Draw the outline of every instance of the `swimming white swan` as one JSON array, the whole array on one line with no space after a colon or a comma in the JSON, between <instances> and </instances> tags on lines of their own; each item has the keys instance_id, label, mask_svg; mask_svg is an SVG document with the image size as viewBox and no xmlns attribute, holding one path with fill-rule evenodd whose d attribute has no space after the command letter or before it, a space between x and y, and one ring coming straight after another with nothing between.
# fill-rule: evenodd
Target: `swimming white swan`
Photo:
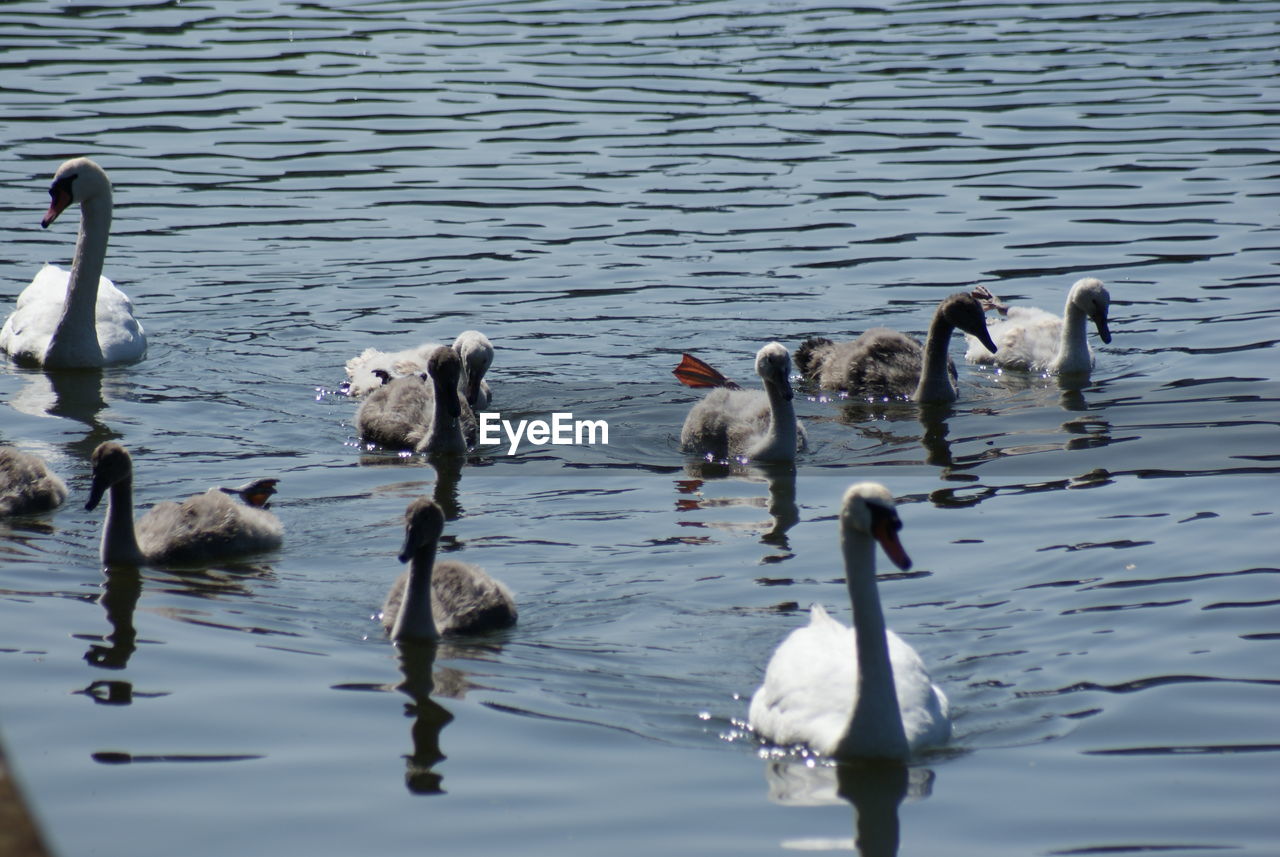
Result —
<instances>
[{"instance_id":1,"label":"swimming white swan","mask_svg":"<svg viewBox=\"0 0 1280 857\"><path fill-rule=\"evenodd\" d=\"M0 329L0 348L19 363L54 368L95 367L140 360L146 352L146 338L141 325L133 316L133 306L128 297L101 274L109 236L112 213L112 187L104 171L90 159L78 158L61 164L50 187L51 205L41 224L47 228L73 201L81 204L81 226L70 273L54 265L45 265L18 298L16 308Z\"/></svg>"},{"instance_id":2,"label":"swimming white swan","mask_svg":"<svg viewBox=\"0 0 1280 857\"><path fill-rule=\"evenodd\" d=\"M828 389L848 391L850 395L867 398L910 398L919 402L953 401L958 397L955 386L956 370L948 355L951 334L957 328L986 340L985 345L993 351L997 347L989 340L983 308L977 299L966 293L956 293L941 301L933 317L923 349L915 338L887 328L872 328L861 334L856 340L837 343L825 338L810 338L797 349L796 362L801 374Z\"/></svg>"},{"instance_id":3,"label":"swimming white swan","mask_svg":"<svg viewBox=\"0 0 1280 857\"><path fill-rule=\"evenodd\" d=\"M383 607L381 621L394 641L406 639L435 640L444 634L479 633L510 627L517 622L517 610L510 589L476 566L452 560L435 561L438 545L444 527L444 513L430 498L422 497L411 502L406 511L406 533L399 559L411 565L391 587Z\"/></svg>"},{"instance_id":4,"label":"swimming white swan","mask_svg":"<svg viewBox=\"0 0 1280 857\"><path fill-rule=\"evenodd\" d=\"M356 425L362 440L389 448L434 453L463 453L478 440L478 427L473 410L458 391L462 362L455 350L447 346L437 346L427 360L426 377L416 374L400 377L373 391L364 401L357 412Z\"/></svg>"},{"instance_id":5,"label":"swimming white swan","mask_svg":"<svg viewBox=\"0 0 1280 857\"><path fill-rule=\"evenodd\" d=\"M711 455L719 459L736 456L765 461L793 461L798 450L806 449L807 437L804 426L796 419L790 380L791 358L785 347L772 341L758 351L755 366L765 390L742 390L706 364L687 354L673 374L688 386L716 386L707 396L693 406L682 427L681 445L684 451Z\"/></svg>"},{"instance_id":6,"label":"swimming white swan","mask_svg":"<svg viewBox=\"0 0 1280 857\"><path fill-rule=\"evenodd\" d=\"M434 343L427 343L417 347L396 352L385 352L370 348L345 363L348 379L346 391L349 395L358 397L368 394L395 378L424 371L429 357L439 345ZM493 361L494 349L489 339L479 331L469 330L458 335L452 346L462 360L462 372L459 388L474 410L487 408L491 400L491 390L484 378Z\"/></svg>"},{"instance_id":7,"label":"swimming white swan","mask_svg":"<svg viewBox=\"0 0 1280 857\"><path fill-rule=\"evenodd\" d=\"M988 332L999 350L992 356L970 336L966 358L972 362L992 364L1007 368L1059 374L1089 372L1093 365L1093 356L1087 340L1087 321L1092 320L1104 345L1112 341L1108 325L1109 294L1101 280L1087 276L1074 283L1068 295L1062 318L1035 307L1006 306L984 287L974 290L974 294L1005 316L988 321Z\"/></svg>"},{"instance_id":8,"label":"swimming white swan","mask_svg":"<svg viewBox=\"0 0 1280 857\"><path fill-rule=\"evenodd\" d=\"M906 570L911 564L896 535L901 526L891 494L882 485L866 482L853 485L844 496L840 521L846 580L853 609L853 629L841 625L818 604L813 605L809 625L792 632L775 651L759 689L753 694L749 711L750 726L762 737L779 746L803 744L820 754L842 760L863 758L906 759L915 751L947 742L951 731L947 700L942 690L934 686L918 653L886 627L876 586L875 546L878 541L895 565Z\"/></svg>"},{"instance_id":9,"label":"swimming white swan","mask_svg":"<svg viewBox=\"0 0 1280 857\"><path fill-rule=\"evenodd\" d=\"M283 526L273 513L238 502L219 488L212 488L181 503L165 502L154 505L135 525L133 513L131 457L124 447L114 442L103 442L91 453L92 483L86 510L93 510L109 490L109 496L100 554L103 565L185 564L220 560L240 555L276 549L283 543Z\"/></svg>"},{"instance_id":10,"label":"swimming white swan","mask_svg":"<svg viewBox=\"0 0 1280 857\"><path fill-rule=\"evenodd\" d=\"M67 497L67 489L64 481L51 471L42 459L35 455L22 452L12 447L0 447L0 517L41 513L58 507Z\"/></svg>"}]
</instances>

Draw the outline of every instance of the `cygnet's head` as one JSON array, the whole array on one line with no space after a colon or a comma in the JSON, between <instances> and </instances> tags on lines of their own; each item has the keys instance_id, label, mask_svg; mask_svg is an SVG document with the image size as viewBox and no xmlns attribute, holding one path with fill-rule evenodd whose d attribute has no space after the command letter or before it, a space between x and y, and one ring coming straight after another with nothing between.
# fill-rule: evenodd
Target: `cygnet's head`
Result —
<instances>
[{"instance_id":1,"label":"cygnet's head","mask_svg":"<svg viewBox=\"0 0 1280 857\"><path fill-rule=\"evenodd\" d=\"M427 361L427 373L435 382L435 394L443 401L450 416L457 419L461 414L461 405L457 393L457 389L462 370L462 364L457 352L450 346L440 346L433 351Z\"/></svg>"},{"instance_id":2,"label":"cygnet's head","mask_svg":"<svg viewBox=\"0 0 1280 857\"><path fill-rule=\"evenodd\" d=\"M989 352L994 353L998 350L988 333L984 308L978 298L969 293L960 292L949 296L940 303L936 314L942 317L954 327L977 338Z\"/></svg>"},{"instance_id":3,"label":"cygnet's head","mask_svg":"<svg viewBox=\"0 0 1280 857\"><path fill-rule=\"evenodd\" d=\"M899 569L906 570L910 568L912 562L899 542L897 534L902 525L896 510L893 495L882 484L871 482L854 483L846 492L843 499L840 518L842 530L873 536L889 558Z\"/></svg>"},{"instance_id":4,"label":"cygnet's head","mask_svg":"<svg viewBox=\"0 0 1280 857\"><path fill-rule=\"evenodd\" d=\"M111 184L105 172L94 162L86 158L76 158L64 162L57 171L49 189L51 200L50 207L41 222L42 228L47 228L71 203L80 203L104 193L109 197L111 192Z\"/></svg>"},{"instance_id":5,"label":"cygnet's head","mask_svg":"<svg viewBox=\"0 0 1280 857\"><path fill-rule=\"evenodd\" d=\"M785 400L790 401L794 397L790 379L792 364L789 353L783 345L775 341L767 344L758 351L755 364L756 372L767 385L773 385L778 389Z\"/></svg>"},{"instance_id":6,"label":"cygnet's head","mask_svg":"<svg viewBox=\"0 0 1280 857\"><path fill-rule=\"evenodd\" d=\"M1104 344L1110 343L1111 339L1108 325L1109 293L1101 280L1088 276L1077 281L1070 291L1069 302L1084 313L1094 323L1100 338Z\"/></svg>"},{"instance_id":7,"label":"cygnet's head","mask_svg":"<svg viewBox=\"0 0 1280 857\"><path fill-rule=\"evenodd\" d=\"M435 502L427 497L420 497L410 503L405 512L406 526L405 539L398 558L402 562L407 562L422 548L437 543L443 532L445 520L443 512Z\"/></svg>"},{"instance_id":8,"label":"cygnet's head","mask_svg":"<svg viewBox=\"0 0 1280 857\"><path fill-rule=\"evenodd\" d=\"M464 366L467 380L467 387L464 393L468 401L473 403L477 400L481 383L491 364L494 356L493 346L486 336L478 331L468 330L458 335L453 344L453 348L459 355Z\"/></svg>"},{"instance_id":9,"label":"cygnet's head","mask_svg":"<svg viewBox=\"0 0 1280 857\"><path fill-rule=\"evenodd\" d=\"M113 485L132 478L132 464L130 455L126 449L118 443L109 441L99 444L91 454L92 479L89 497L85 506L85 510L93 510L97 506L105 492Z\"/></svg>"}]
</instances>

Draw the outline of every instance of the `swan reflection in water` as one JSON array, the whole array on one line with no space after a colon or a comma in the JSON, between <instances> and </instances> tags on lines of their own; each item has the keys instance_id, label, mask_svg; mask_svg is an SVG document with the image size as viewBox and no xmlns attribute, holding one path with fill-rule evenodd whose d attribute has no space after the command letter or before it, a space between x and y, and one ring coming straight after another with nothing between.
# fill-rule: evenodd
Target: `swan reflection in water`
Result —
<instances>
[{"instance_id":1,"label":"swan reflection in water","mask_svg":"<svg viewBox=\"0 0 1280 857\"><path fill-rule=\"evenodd\" d=\"M700 461L687 464L685 470L690 479L676 481L677 492L682 496L676 501L679 512L745 507L766 509L770 517L768 522L735 523L727 521L681 520L678 525L685 527L759 532L761 543L784 550L790 551L787 533L800 519L796 496L796 468L790 461L771 464L738 465ZM765 481L768 495L763 497L757 494L711 498L705 495L706 483L716 481L743 483L753 486Z\"/></svg>"},{"instance_id":2,"label":"swan reflection in water","mask_svg":"<svg viewBox=\"0 0 1280 857\"><path fill-rule=\"evenodd\" d=\"M917 800L930 796L935 778L933 770L889 760L850 761L837 764L817 762L811 759L789 758L769 761L765 771L770 801L789 806L813 806L849 803L855 808L853 842L804 839L789 840L783 843L790 850L851 850L862 857L896 857L900 841L899 805L906 799Z\"/></svg>"},{"instance_id":3,"label":"swan reflection in water","mask_svg":"<svg viewBox=\"0 0 1280 857\"><path fill-rule=\"evenodd\" d=\"M451 712L438 702L439 698L461 699L475 686L464 672L455 668L435 666L437 658L462 658L479 656L476 646L461 647L437 641L419 640L405 640L396 646L403 679L393 688L407 695L410 701L405 704L405 716L414 719L411 728L412 751L405 756L405 786L410 793L422 795L444 794L443 775L436 767L447 758L440 745L441 732L454 718ZM487 644L480 648L488 655L498 651L500 647Z\"/></svg>"}]
</instances>

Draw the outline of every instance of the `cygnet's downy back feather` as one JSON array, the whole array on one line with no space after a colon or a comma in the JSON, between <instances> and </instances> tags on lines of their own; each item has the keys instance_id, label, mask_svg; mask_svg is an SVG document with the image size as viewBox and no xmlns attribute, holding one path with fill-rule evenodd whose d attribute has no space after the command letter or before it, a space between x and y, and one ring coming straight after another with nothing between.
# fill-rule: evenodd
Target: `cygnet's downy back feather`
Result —
<instances>
[{"instance_id":1,"label":"cygnet's downy back feather","mask_svg":"<svg viewBox=\"0 0 1280 857\"><path fill-rule=\"evenodd\" d=\"M345 363L348 380L344 386L346 394L356 397L367 395L395 379L424 372L431 355L441 345L434 343L426 343L416 347L394 352L386 352L370 347ZM485 377L494 357L494 349L489 339L477 330L467 330L458 335L451 346L458 354L462 362L462 372L459 382L459 389L473 409L487 408L491 399L491 390Z\"/></svg>"},{"instance_id":2,"label":"cygnet's downy back feather","mask_svg":"<svg viewBox=\"0 0 1280 857\"><path fill-rule=\"evenodd\" d=\"M0 447L0 517L33 514L49 511L61 505L67 495L66 484L37 456L23 452L11 447Z\"/></svg>"}]
</instances>

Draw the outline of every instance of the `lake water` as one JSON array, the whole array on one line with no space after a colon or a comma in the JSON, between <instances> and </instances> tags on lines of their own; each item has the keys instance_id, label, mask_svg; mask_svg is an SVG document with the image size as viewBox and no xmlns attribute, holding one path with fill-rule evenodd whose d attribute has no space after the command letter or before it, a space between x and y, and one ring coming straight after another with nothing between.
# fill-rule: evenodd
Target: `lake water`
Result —
<instances>
[{"instance_id":1,"label":"lake water","mask_svg":"<svg viewBox=\"0 0 1280 857\"><path fill-rule=\"evenodd\" d=\"M70 262L76 213L40 231L50 176L64 158L88 154L111 173L117 206L105 273L132 296L152 342L145 362L88 374L0 369L0 441L44 454L72 487L71 501L52 515L0 524L0 729L11 764L58 855L395 854L768 854L812 850L889 854L896 820L902 855L1276 854L1280 687L1280 494L1280 228L1280 2L983 3L607 2L190 3L13 4L0 6L0 267L5 309L44 261ZM758 346L887 325L921 336L942 296L983 283L1007 301L1059 310L1071 282L1091 274L1109 284L1113 337L1083 388L960 365L960 401L944 410L796 398L814 445L791 473L700 465L678 452L679 425L696 396L669 374L685 349L745 382ZM741 725L771 651L818 600L848 621L834 517L844 488L873 477L896 493L914 570L880 577L889 623L916 647L953 703L953 743L916 761L904 786L765 750ZM351 400L335 393L350 355L450 338L470 327L495 342L494 409L515 420L566 412L610 423L608 446L483 447L459 472L439 473L425 460L360 450ZM84 512L90 450L114 437L134 452L140 506L259 476L279 477L286 547L244 565L198 573L102 571L96 558L102 512ZM432 493L451 511L446 548L508 582L522 611L513 631L400 655L372 618L395 575L405 504Z\"/></svg>"}]
</instances>

